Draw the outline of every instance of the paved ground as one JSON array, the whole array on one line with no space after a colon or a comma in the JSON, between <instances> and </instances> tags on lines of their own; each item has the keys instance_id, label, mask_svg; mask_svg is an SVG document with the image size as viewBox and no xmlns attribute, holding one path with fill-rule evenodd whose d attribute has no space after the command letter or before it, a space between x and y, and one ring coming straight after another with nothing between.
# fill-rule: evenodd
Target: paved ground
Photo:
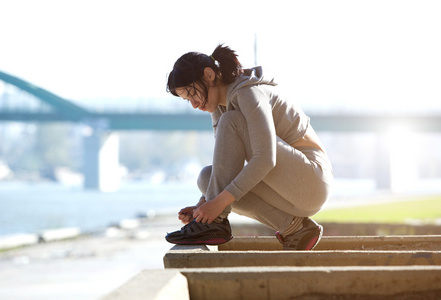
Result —
<instances>
[{"instance_id":1,"label":"paved ground","mask_svg":"<svg viewBox=\"0 0 441 300\"><path fill-rule=\"evenodd\" d=\"M114 229L100 234L59 242L54 242L0 252L0 300L20 300L24 299L47 300L80 300L97 299L113 290L144 269L163 269L163 255L170 249L171 245L164 240L165 232L178 229L180 225L175 217L157 219L147 223L136 230L124 231Z\"/></svg>"}]
</instances>

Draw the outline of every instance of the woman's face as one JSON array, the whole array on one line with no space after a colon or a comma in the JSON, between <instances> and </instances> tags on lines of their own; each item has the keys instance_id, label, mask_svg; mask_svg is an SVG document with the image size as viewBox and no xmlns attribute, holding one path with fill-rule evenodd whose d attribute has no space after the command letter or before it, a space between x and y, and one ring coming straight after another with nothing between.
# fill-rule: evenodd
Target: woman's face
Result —
<instances>
[{"instance_id":1,"label":"woman's face","mask_svg":"<svg viewBox=\"0 0 441 300\"><path fill-rule=\"evenodd\" d=\"M208 95L206 96L204 95L202 87L197 83L195 83L195 86L176 88L176 92L178 96L185 100L188 100L194 109L198 109L202 111L206 111L210 113L214 112L217 108L219 104L219 98L217 94L217 88L213 86L208 87Z\"/></svg>"},{"instance_id":2,"label":"woman's face","mask_svg":"<svg viewBox=\"0 0 441 300\"><path fill-rule=\"evenodd\" d=\"M203 94L198 86L199 84L195 83L195 87L186 87L176 88L176 94L183 99L189 101L192 106L194 109L198 109L203 111L207 111L206 110L208 104L207 97Z\"/></svg>"},{"instance_id":3,"label":"woman's face","mask_svg":"<svg viewBox=\"0 0 441 300\"><path fill-rule=\"evenodd\" d=\"M215 111L221 102L219 87L215 83L215 79L216 75L212 69L207 67L204 71L204 77L203 79L207 86L207 89L204 88L201 83L197 82L191 85L186 87L176 88L176 94L180 97L184 99L189 101L194 109L199 109L203 111L206 111L211 113ZM207 94L203 93L206 89Z\"/></svg>"}]
</instances>

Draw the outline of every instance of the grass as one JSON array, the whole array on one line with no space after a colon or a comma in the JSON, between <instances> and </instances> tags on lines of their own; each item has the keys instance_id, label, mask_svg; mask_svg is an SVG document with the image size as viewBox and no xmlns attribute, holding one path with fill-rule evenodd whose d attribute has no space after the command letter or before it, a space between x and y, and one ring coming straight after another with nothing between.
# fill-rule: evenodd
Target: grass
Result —
<instances>
[{"instance_id":1,"label":"grass","mask_svg":"<svg viewBox=\"0 0 441 300\"><path fill-rule=\"evenodd\" d=\"M434 223L436 219L441 219L441 196L436 197L411 198L400 201L395 201L387 203L378 204L326 210L320 212L314 216L314 220L321 222L333 222L348 223L352 222L367 223L404 223L410 220L420 220L426 223Z\"/></svg>"}]
</instances>

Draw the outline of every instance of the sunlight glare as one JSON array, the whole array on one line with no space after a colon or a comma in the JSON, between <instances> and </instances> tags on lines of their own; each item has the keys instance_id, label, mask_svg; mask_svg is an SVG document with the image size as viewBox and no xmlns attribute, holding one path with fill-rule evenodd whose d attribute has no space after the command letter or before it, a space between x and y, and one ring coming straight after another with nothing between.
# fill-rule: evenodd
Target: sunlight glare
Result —
<instances>
[{"instance_id":1,"label":"sunlight glare","mask_svg":"<svg viewBox=\"0 0 441 300\"><path fill-rule=\"evenodd\" d=\"M413 186L415 186L418 174L417 162L415 158L417 154L416 151L416 134L408 124L396 124L389 127L388 132L388 142L390 151L391 175L391 187L393 192L401 192L411 190Z\"/></svg>"}]
</instances>

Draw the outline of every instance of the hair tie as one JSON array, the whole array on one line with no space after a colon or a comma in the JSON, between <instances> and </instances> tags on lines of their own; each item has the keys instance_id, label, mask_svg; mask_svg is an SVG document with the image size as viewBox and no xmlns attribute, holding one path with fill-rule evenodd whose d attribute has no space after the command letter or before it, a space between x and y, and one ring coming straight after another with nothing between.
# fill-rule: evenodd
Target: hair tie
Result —
<instances>
[{"instance_id":1,"label":"hair tie","mask_svg":"<svg viewBox=\"0 0 441 300\"><path fill-rule=\"evenodd\" d=\"M211 54L210 57L215 65L219 68L219 63Z\"/></svg>"}]
</instances>

